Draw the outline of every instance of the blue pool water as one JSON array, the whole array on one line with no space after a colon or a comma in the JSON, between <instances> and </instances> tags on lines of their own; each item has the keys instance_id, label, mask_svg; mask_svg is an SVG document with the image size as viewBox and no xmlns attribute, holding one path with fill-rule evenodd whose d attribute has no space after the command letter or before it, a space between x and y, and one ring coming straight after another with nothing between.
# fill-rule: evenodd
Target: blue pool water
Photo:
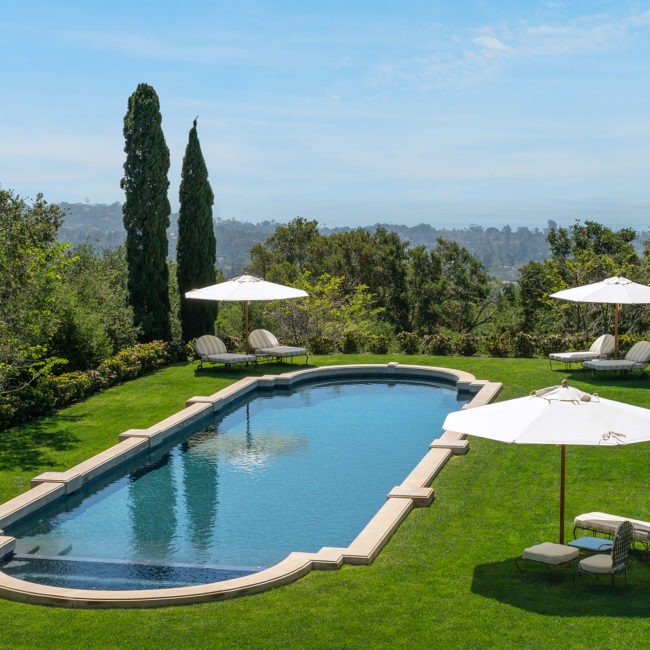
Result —
<instances>
[{"instance_id":1,"label":"blue pool water","mask_svg":"<svg viewBox=\"0 0 650 650\"><path fill-rule=\"evenodd\" d=\"M438 437L446 414L462 406L455 389L413 382L362 381L308 385L290 392L259 393L218 416L213 416L165 447L138 458L107 479L101 480L33 517L5 530L5 534L17 537L16 556L1 569L23 579L63 586L116 589L165 587L208 582L241 575L273 565L292 551L317 551L323 546L348 546L386 500L387 493L404 479L427 452L429 442Z\"/></svg>"}]
</instances>

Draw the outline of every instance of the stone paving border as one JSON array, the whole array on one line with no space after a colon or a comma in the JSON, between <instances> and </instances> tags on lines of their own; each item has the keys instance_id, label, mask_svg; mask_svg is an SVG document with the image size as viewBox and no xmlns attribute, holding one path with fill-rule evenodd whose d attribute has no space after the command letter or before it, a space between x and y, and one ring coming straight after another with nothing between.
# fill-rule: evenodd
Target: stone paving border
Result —
<instances>
[{"instance_id":1,"label":"stone paving border","mask_svg":"<svg viewBox=\"0 0 650 650\"><path fill-rule=\"evenodd\" d=\"M445 430L440 438L433 441L428 452L401 484L390 491L386 502L347 548L323 547L316 553L291 552L281 563L251 575L214 583L185 587L127 591L87 590L55 587L24 581L0 572L0 596L15 601L76 608L157 607L212 601L259 592L292 582L314 569L335 569L344 564L370 564L413 507L428 506L433 499L434 491L430 484L451 456L468 452L468 443L461 434ZM360 365L320 367L275 375L245 378L209 396L197 396L187 400L186 408L147 429L133 429L120 434L118 444L64 472L46 472L32 479L32 489L0 505L0 529L77 490L90 481L118 466L145 450L159 445L182 429L257 390L271 390L279 387L294 388L304 383L326 379L367 378L424 379L454 384L460 392L469 392L474 397L463 408L485 405L495 399L503 384L477 379L469 373L453 369L392 363L384 365ZM11 554L15 546L15 538L4 536L0 530L0 559Z\"/></svg>"}]
</instances>

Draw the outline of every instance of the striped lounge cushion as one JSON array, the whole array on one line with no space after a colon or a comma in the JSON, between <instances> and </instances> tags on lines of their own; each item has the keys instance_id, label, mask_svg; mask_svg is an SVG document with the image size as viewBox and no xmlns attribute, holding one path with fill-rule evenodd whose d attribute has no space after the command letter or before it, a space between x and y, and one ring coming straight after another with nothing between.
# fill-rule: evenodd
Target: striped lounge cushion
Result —
<instances>
[{"instance_id":1,"label":"striped lounge cushion","mask_svg":"<svg viewBox=\"0 0 650 650\"><path fill-rule=\"evenodd\" d=\"M614 353L615 342L615 338L610 334L604 334L595 340L590 348L589 352L599 354L606 355Z\"/></svg>"},{"instance_id":2,"label":"striped lounge cushion","mask_svg":"<svg viewBox=\"0 0 650 650\"><path fill-rule=\"evenodd\" d=\"M212 355L223 354L227 352L225 344L218 338L212 335L203 335L194 341L193 346L196 352L201 356L208 356Z\"/></svg>"},{"instance_id":3,"label":"striped lounge cushion","mask_svg":"<svg viewBox=\"0 0 650 650\"><path fill-rule=\"evenodd\" d=\"M625 357L625 359L633 362L645 364L650 360L650 343L646 341L640 341L633 346L628 352Z\"/></svg>"},{"instance_id":4,"label":"striped lounge cushion","mask_svg":"<svg viewBox=\"0 0 650 650\"><path fill-rule=\"evenodd\" d=\"M254 349L274 348L279 346L279 343L276 337L269 331L262 329L256 329L249 334L249 344Z\"/></svg>"}]
</instances>

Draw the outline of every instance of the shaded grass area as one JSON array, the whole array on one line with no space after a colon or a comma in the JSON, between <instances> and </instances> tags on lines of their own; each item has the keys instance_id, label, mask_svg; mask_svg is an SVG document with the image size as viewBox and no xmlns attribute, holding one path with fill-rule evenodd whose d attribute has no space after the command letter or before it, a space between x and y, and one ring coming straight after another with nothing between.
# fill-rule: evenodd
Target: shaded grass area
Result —
<instances>
[{"instance_id":1,"label":"shaded grass area","mask_svg":"<svg viewBox=\"0 0 650 650\"><path fill-rule=\"evenodd\" d=\"M5 647L162 647L355 647L539 647L645 647L650 629L650 565L636 552L630 560L627 589L619 576L616 589L582 576L573 590L570 571L559 569L550 574L544 567L528 562L521 577L512 562L525 546L558 538L559 449L548 446L515 446L474 438L468 456L453 457L434 482L437 500L428 508L413 510L371 567L345 566L337 571L316 571L290 585L266 593L222 602L153 610L74 611L0 601L0 640ZM116 442L117 434L126 429L146 427L181 408L188 396L212 393L244 375L281 372L292 367L269 365L234 372L215 368L197 374L189 364L181 364L100 394L50 417L15 429L6 434L25 447L22 452L0 447L0 494L4 500L27 488L29 478L40 471L65 469ZM567 521L583 511L602 510L650 520L649 444L619 448L568 448L567 453ZM357 355L316 357L313 364L400 362L453 367L469 371L478 378L504 382L500 400L524 395L536 388L558 383L567 373L551 370L545 360ZM568 372L570 382L582 389L650 408L650 379L599 377Z\"/></svg>"}]
</instances>

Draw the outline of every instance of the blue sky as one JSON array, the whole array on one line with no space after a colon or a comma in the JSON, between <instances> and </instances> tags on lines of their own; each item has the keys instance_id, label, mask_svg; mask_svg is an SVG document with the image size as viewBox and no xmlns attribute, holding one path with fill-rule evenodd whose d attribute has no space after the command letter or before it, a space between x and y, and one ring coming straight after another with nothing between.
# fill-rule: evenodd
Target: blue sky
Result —
<instances>
[{"instance_id":1,"label":"blue sky","mask_svg":"<svg viewBox=\"0 0 650 650\"><path fill-rule=\"evenodd\" d=\"M165 135L171 152L170 201L176 211L182 158L192 120L198 115L199 135L215 195L214 216L249 220L315 218L325 225L367 225L375 222L544 226L549 218L564 224L589 217L612 225L650 226L650 2L576 2L385 0L314 3L284 1L126 2L24 2L4 5L0 19L0 58L3 70L0 109L0 185L30 198L41 191L49 201L122 202L123 120L128 98L140 82L150 83L159 93Z\"/></svg>"}]
</instances>

